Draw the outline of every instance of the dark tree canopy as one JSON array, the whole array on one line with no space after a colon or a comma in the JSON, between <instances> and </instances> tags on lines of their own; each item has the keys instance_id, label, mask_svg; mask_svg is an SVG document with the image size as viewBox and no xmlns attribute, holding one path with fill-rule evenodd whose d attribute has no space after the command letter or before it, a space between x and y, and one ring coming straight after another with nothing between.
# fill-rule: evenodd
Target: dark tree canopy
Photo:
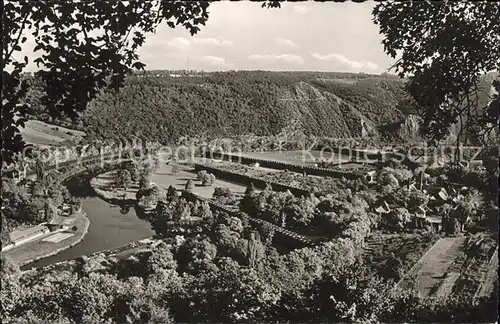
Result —
<instances>
[{"instance_id":1,"label":"dark tree canopy","mask_svg":"<svg viewBox=\"0 0 500 324\"><path fill-rule=\"evenodd\" d=\"M500 6L494 2L411 1L413 2L384 2L377 4L373 11L375 23L380 26L380 32L384 37L383 43L386 53L399 60L393 66L401 77L409 77L408 90L419 106L422 119L422 133L431 142L436 143L447 136L451 125L456 124L461 127L457 139L465 142L472 137L479 141L498 127L498 95L488 103L478 103L478 93L480 89L480 76L488 72L498 71L500 60L500 29L498 25L500 18ZM498 80L494 85L498 88Z\"/></svg>"},{"instance_id":2,"label":"dark tree canopy","mask_svg":"<svg viewBox=\"0 0 500 324\"><path fill-rule=\"evenodd\" d=\"M41 54L35 61L39 70L34 74L41 79L43 91L42 102L46 111L54 118L67 117L75 119L79 113L85 110L89 102L104 88L118 90L122 85L126 75L136 69L143 69L145 64L140 62L137 51L144 43L146 33L155 31L160 24L165 23L172 28L179 26L186 28L192 35L196 34L208 19L210 1L143 1L139 0L117 1L22 1L8 1L3 5L2 26L3 24L2 73L3 84L2 99L2 160L7 163L12 163L15 152L21 152L25 145L19 132L18 126L23 126L30 107L23 101L30 86L28 79L21 76L30 59L26 56L20 61L15 58L15 54L22 51L22 46L27 40L26 34L31 33L35 39L35 52ZM263 1L262 7L279 7L279 3L275 1Z\"/></svg>"}]
</instances>

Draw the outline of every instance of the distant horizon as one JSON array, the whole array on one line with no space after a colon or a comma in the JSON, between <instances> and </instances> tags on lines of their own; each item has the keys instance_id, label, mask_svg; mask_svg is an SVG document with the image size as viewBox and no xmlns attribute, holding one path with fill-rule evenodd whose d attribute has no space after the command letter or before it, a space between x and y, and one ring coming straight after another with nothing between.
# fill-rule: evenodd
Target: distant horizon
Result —
<instances>
[{"instance_id":1,"label":"distant horizon","mask_svg":"<svg viewBox=\"0 0 500 324\"><path fill-rule=\"evenodd\" d=\"M282 73L334 73L338 74L359 75L371 75L378 76L387 75L396 77L400 77L397 74L385 71L380 73L354 72L335 71L317 70L275 70L249 69L227 70L200 70L192 69L188 70L184 69L145 69L143 70L133 70L132 73L135 74L147 73L162 72L193 72L200 73L198 72L207 73L220 73L243 72L259 72ZM26 74L33 75L38 71L26 71L21 74Z\"/></svg>"},{"instance_id":2,"label":"distant horizon","mask_svg":"<svg viewBox=\"0 0 500 324\"><path fill-rule=\"evenodd\" d=\"M261 72L284 73L335 73L342 74L365 75L384 75L399 76L396 74L391 72L385 71L380 73L358 72L350 72L327 70L274 70L252 69L240 69L222 70L218 70L188 69L190 70L182 69L145 69L142 71L133 71L133 73L156 72L186 72L184 71L191 72L216 73L244 72Z\"/></svg>"},{"instance_id":3,"label":"distant horizon","mask_svg":"<svg viewBox=\"0 0 500 324\"><path fill-rule=\"evenodd\" d=\"M396 61L385 53L378 27L372 20L372 12L375 2L356 3L352 2L338 3L304 2L297 3L283 2L280 9L263 9L258 2L233 2L223 1L210 3L208 21L195 36L191 36L189 32L180 26L173 29L164 24L160 25L154 33L146 33L144 45L138 50L139 59L148 70L201 70L209 72L236 70L295 71L307 71L353 73L379 74L385 72ZM33 51L36 45L30 31L26 30L26 40L17 56L20 61L26 55L29 61L25 71L33 72L38 70L33 60L43 53Z\"/></svg>"}]
</instances>

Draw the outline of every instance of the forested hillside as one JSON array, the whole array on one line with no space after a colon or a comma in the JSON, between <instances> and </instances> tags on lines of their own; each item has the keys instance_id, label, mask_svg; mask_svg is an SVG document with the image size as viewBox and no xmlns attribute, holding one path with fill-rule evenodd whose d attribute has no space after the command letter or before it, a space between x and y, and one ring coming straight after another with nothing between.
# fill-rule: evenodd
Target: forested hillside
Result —
<instances>
[{"instance_id":1,"label":"forested hillside","mask_svg":"<svg viewBox=\"0 0 500 324\"><path fill-rule=\"evenodd\" d=\"M401 80L390 76L373 76L361 74L342 74L334 73L242 71L238 72L222 72L191 76L170 76L165 72L151 72L129 77L124 88L117 94L110 92L103 93L98 99L93 101L83 118L83 124L90 139L129 138L131 134L140 137L167 143L185 135L227 136L238 134L270 135L279 133L290 124L309 135L340 137L357 137L374 133L381 124L398 121L405 117L400 108L404 98Z\"/></svg>"},{"instance_id":2,"label":"forested hillside","mask_svg":"<svg viewBox=\"0 0 500 324\"><path fill-rule=\"evenodd\" d=\"M35 79L27 99L34 109L32 118L83 130L88 134L87 141L129 139L133 135L139 138L156 141L166 144L186 135L223 137L243 134L266 135L277 135L286 128L301 131L308 135L348 138L375 135L391 141L406 141L419 138L416 105L403 89L404 81L392 75L376 75L323 72L280 72L250 71L203 73L190 74L165 71L149 71L129 76L124 87L117 93L113 90L104 91L93 101L78 121L53 120L43 109L41 102L40 83ZM479 106L484 106L488 101L492 81L499 74L491 73L482 77L479 98ZM451 135L457 132L452 126Z\"/></svg>"}]
</instances>

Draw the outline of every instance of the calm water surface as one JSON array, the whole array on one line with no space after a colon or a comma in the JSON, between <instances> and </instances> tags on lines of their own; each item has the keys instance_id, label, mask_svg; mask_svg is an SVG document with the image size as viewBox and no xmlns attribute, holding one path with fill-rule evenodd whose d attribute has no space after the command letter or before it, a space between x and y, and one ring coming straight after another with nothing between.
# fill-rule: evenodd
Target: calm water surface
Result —
<instances>
[{"instance_id":1,"label":"calm water surface","mask_svg":"<svg viewBox=\"0 0 500 324\"><path fill-rule=\"evenodd\" d=\"M35 262L27 266L27 268L36 267L40 267L66 260L78 258L83 255L88 255L99 251L117 248L132 242L153 236L154 233L149 222L138 218L132 207L126 214L122 214L119 207L108 203L96 197L90 197L83 200L83 209L86 213L90 221L90 225L87 233L82 241L73 247L63 251L53 256Z\"/></svg>"}]
</instances>

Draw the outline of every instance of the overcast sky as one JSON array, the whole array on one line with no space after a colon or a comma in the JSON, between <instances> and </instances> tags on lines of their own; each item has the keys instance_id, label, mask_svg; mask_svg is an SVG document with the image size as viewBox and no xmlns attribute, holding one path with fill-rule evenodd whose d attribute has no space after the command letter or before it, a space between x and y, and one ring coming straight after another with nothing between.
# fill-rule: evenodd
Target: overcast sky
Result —
<instances>
[{"instance_id":1,"label":"overcast sky","mask_svg":"<svg viewBox=\"0 0 500 324\"><path fill-rule=\"evenodd\" d=\"M300 70L379 73L386 71L393 61L384 52L377 26L372 22L371 12L375 2L356 3L352 2L338 3L305 2L295 3L282 3L281 9L262 9L260 3L243 1L239 2L220 1L212 3L209 8L209 18L206 26L201 26L201 31L193 37L182 26L172 29L163 23L154 34L148 34L145 43L139 52L142 61L147 64L146 69L186 69L189 56L189 69L210 71L221 70ZM30 61L29 70L34 70L34 66Z\"/></svg>"},{"instance_id":2,"label":"overcast sky","mask_svg":"<svg viewBox=\"0 0 500 324\"><path fill-rule=\"evenodd\" d=\"M163 26L154 34L149 35L140 54L148 69L185 69L189 58L189 69L204 70L251 70L255 69L268 70L305 70L380 73L385 71L394 61L384 53L377 27L372 21L371 12L375 2L355 3L351 2L341 3L302 2L298 3L283 3L281 9L263 9L258 2L213 2L209 8L210 15L207 23L196 36L191 37L187 31L180 28L173 29Z\"/></svg>"}]
</instances>

